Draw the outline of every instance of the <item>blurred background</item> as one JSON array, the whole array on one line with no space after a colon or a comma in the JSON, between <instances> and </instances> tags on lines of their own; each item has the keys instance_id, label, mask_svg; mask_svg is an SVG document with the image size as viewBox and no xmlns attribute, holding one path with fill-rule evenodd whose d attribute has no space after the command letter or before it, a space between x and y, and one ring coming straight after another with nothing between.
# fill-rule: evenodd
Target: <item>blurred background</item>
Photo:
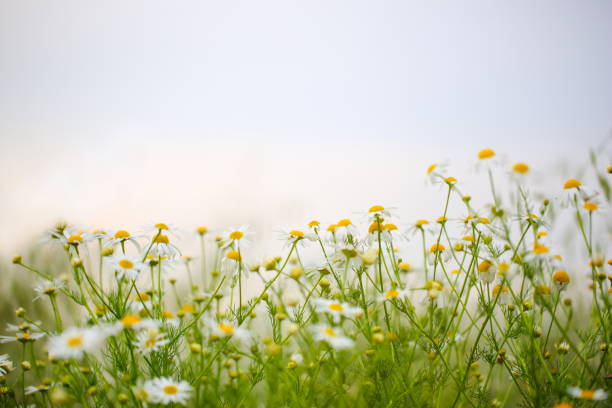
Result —
<instances>
[{"instance_id":1,"label":"blurred background","mask_svg":"<svg viewBox=\"0 0 612 408\"><path fill-rule=\"evenodd\" d=\"M380 1L128 1L60 1L2 1L0 5L0 256L5 258L39 240L41 233L60 219L84 228L138 228L158 221L171 222L188 231L201 224L213 229L249 223L258 233L258 245L267 245L277 227L301 225L313 218L331 223L377 203L395 207L402 222L440 216L443 192L425 186L425 170L430 163L449 160L465 191L479 197L488 187L473 171L479 149L494 148L508 165L521 160L532 166L531 184L544 188L577 173L568 163L585 164L590 147L609 154L612 123L612 3L608 1Z\"/></svg>"}]
</instances>

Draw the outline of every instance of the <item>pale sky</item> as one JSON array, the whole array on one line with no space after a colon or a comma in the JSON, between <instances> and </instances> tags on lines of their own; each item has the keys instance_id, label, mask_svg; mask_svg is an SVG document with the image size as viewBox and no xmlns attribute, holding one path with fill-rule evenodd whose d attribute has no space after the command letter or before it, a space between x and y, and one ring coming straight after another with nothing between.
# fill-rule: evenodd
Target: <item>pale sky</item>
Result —
<instances>
[{"instance_id":1,"label":"pale sky","mask_svg":"<svg viewBox=\"0 0 612 408\"><path fill-rule=\"evenodd\" d=\"M439 215L440 193L423 186L423 171L430 163L449 158L461 176L470 177L475 153L486 146L495 149L510 161L526 161L546 175L560 159L586 160L587 149L600 145L612 130L612 2L608 1L323 1L59 1L0 1L0 198L0 254L9 255L60 218L87 228L133 226L166 219L186 228L201 224L217 227L247 223L265 231L315 218L330 222L379 203L398 207L405 220Z\"/></svg>"}]
</instances>

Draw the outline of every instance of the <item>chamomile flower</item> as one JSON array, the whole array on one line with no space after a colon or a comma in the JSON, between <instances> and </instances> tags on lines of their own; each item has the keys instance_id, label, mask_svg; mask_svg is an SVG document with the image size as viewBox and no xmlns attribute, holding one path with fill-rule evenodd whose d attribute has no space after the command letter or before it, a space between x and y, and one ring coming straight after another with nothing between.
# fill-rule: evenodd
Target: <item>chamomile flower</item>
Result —
<instances>
[{"instance_id":1,"label":"chamomile flower","mask_svg":"<svg viewBox=\"0 0 612 408\"><path fill-rule=\"evenodd\" d=\"M341 350L353 347L355 343L351 338L345 336L341 329L339 328L332 327L326 324L322 323L320 324L312 325L313 336L316 341L324 342L333 348L337 350Z\"/></svg>"},{"instance_id":2,"label":"chamomile flower","mask_svg":"<svg viewBox=\"0 0 612 408\"><path fill-rule=\"evenodd\" d=\"M143 329L152 329L158 327L158 322L152 319L147 318L143 319L140 316L132 314L127 314L115 323L115 330L128 329L138 330Z\"/></svg>"},{"instance_id":3,"label":"chamomile flower","mask_svg":"<svg viewBox=\"0 0 612 408\"><path fill-rule=\"evenodd\" d=\"M156 328L149 328L139 332L136 336L136 341L135 339L134 344L139 352L146 355L159 350L159 349L170 342L166 339L165 334L161 332Z\"/></svg>"},{"instance_id":4,"label":"chamomile flower","mask_svg":"<svg viewBox=\"0 0 612 408\"><path fill-rule=\"evenodd\" d=\"M441 163L434 163L428 166L426 170L428 184L434 184L443 179L446 178L445 172L449 165L448 161L445 161Z\"/></svg>"},{"instance_id":5,"label":"chamomile flower","mask_svg":"<svg viewBox=\"0 0 612 408\"><path fill-rule=\"evenodd\" d=\"M191 395L192 389L191 385L185 381L177 381L171 378L165 377L160 377L145 381L143 389L147 396L147 400L153 403L158 404L166 405L174 403L177 404L186 405Z\"/></svg>"},{"instance_id":6,"label":"chamomile flower","mask_svg":"<svg viewBox=\"0 0 612 408\"><path fill-rule=\"evenodd\" d=\"M118 229L116 230L110 230L107 236L107 240L104 245L107 247L113 247L116 245L120 245L123 247L127 242L131 243L140 253L141 249L137 239L142 238L142 236L133 234L124 229Z\"/></svg>"},{"instance_id":7,"label":"chamomile flower","mask_svg":"<svg viewBox=\"0 0 612 408\"><path fill-rule=\"evenodd\" d=\"M440 243L441 244L434 244L431 246L427 256L429 264L433 265L436 261L439 262L449 262L451 255L446 249L444 245Z\"/></svg>"},{"instance_id":8,"label":"chamomile flower","mask_svg":"<svg viewBox=\"0 0 612 408\"><path fill-rule=\"evenodd\" d=\"M526 174L530 171L530 169L529 165L523 162L518 162L512 165L512 174L522 176Z\"/></svg>"},{"instance_id":9,"label":"chamomile flower","mask_svg":"<svg viewBox=\"0 0 612 408\"><path fill-rule=\"evenodd\" d=\"M34 286L34 290L39 294L32 300L36 300L40 298L45 295L48 296L53 296L57 295L60 291L64 290L66 286L66 281L57 279L50 280L46 280L41 280Z\"/></svg>"},{"instance_id":10,"label":"chamomile flower","mask_svg":"<svg viewBox=\"0 0 612 408\"><path fill-rule=\"evenodd\" d=\"M71 228L67 228L63 230L63 234L58 236L58 238L63 244L77 246L86 243L92 239L85 231L82 231Z\"/></svg>"},{"instance_id":11,"label":"chamomile flower","mask_svg":"<svg viewBox=\"0 0 612 408\"><path fill-rule=\"evenodd\" d=\"M97 351L103 343L106 337L107 332L96 327L81 328L77 327L72 327L57 335L49 338L48 349L50 357L57 359L80 359L85 353L89 353Z\"/></svg>"},{"instance_id":12,"label":"chamomile flower","mask_svg":"<svg viewBox=\"0 0 612 408\"><path fill-rule=\"evenodd\" d=\"M498 156L494 150L489 148L486 148L479 151L477 155L478 162L476 164L476 169L478 170L482 167L489 168L493 165L500 164L503 160Z\"/></svg>"},{"instance_id":13,"label":"chamomile flower","mask_svg":"<svg viewBox=\"0 0 612 408\"><path fill-rule=\"evenodd\" d=\"M342 317L351 318L360 317L364 312L359 308L350 305L346 303L336 302L337 301L321 298L313 299L313 303L318 313L325 313L331 315L335 323L339 323Z\"/></svg>"},{"instance_id":14,"label":"chamomile flower","mask_svg":"<svg viewBox=\"0 0 612 408\"><path fill-rule=\"evenodd\" d=\"M8 355L7 354L3 354L1 355L0 356L0 375L3 376L7 374L13 370L13 364Z\"/></svg>"},{"instance_id":15,"label":"chamomile flower","mask_svg":"<svg viewBox=\"0 0 612 408\"><path fill-rule=\"evenodd\" d=\"M24 323L18 326L11 324L7 324L7 330L10 332L14 332L14 335L10 336L0 336L0 343L6 343L16 341L23 343L33 342L45 336L45 334L41 332L32 329L32 327L28 323ZM37 324L41 324L38 321Z\"/></svg>"},{"instance_id":16,"label":"chamomile flower","mask_svg":"<svg viewBox=\"0 0 612 408\"><path fill-rule=\"evenodd\" d=\"M229 337L241 341L246 341L250 339L250 334L248 330L244 329L233 323L227 320L224 320L217 322L213 320L209 320L209 325L211 329L211 333L213 337L220 338L224 338Z\"/></svg>"},{"instance_id":17,"label":"chamomile flower","mask_svg":"<svg viewBox=\"0 0 612 408\"><path fill-rule=\"evenodd\" d=\"M248 225L244 225L237 228L231 228L225 231L222 236L223 247L235 246L233 247L239 246L243 248L247 246L251 243L252 237L254 234L250 229Z\"/></svg>"},{"instance_id":18,"label":"chamomile flower","mask_svg":"<svg viewBox=\"0 0 612 408\"><path fill-rule=\"evenodd\" d=\"M507 305L511 303L512 301L511 295L507 286L499 284L496 284L492 289L492 293L493 299L497 298L499 304L503 304Z\"/></svg>"},{"instance_id":19,"label":"chamomile flower","mask_svg":"<svg viewBox=\"0 0 612 408\"><path fill-rule=\"evenodd\" d=\"M566 271L562 270L558 270L552 275L552 279L553 283L558 290L563 290L566 288L570 281L570 277L568 273Z\"/></svg>"},{"instance_id":20,"label":"chamomile flower","mask_svg":"<svg viewBox=\"0 0 612 408\"><path fill-rule=\"evenodd\" d=\"M387 291L377 299L381 302L387 301L391 301L397 299L403 299L407 297L408 295L408 291L404 290L395 289L391 289Z\"/></svg>"},{"instance_id":21,"label":"chamomile flower","mask_svg":"<svg viewBox=\"0 0 612 408\"><path fill-rule=\"evenodd\" d=\"M166 257L170 259L180 256L181 252L175 245L170 242L168 235L160 234L158 233L152 238L151 245L149 252L152 256L153 255L160 257Z\"/></svg>"},{"instance_id":22,"label":"chamomile flower","mask_svg":"<svg viewBox=\"0 0 612 408\"><path fill-rule=\"evenodd\" d=\"M117 279L120 279L124 278L128 280L134 281L138 279L141 270L145 269L145 264L140 261L139 259L121 254L116 254L112 257L106 259L112 269L117 272Z\"/></svg>"},{"instance_id":23,"label":"chamomile flower","mask_svg":"<svg viewBox=\"0 0 612 408\"><path fill-rule=\"evenodd\" d=\"M305 232L301 230L295 229L290 229L286 228L288 229L283 229L278 232L278 239L285 242L285 246L289 246L295 243L299 243L303 247L305 240L312 241L317 241L317 237L316 234L309 232Z\"/></svg>"},{"instance_id":24,"label":"chamomile flower","mask_svg":"<svg viewBox=\"0 0 612 408\"><path fill-rule=\"evenodd\" d=\"M145 226L145 231L152 235L160 234L172 236L174 238L179 239L179 229L172 224L163 223L159 222L161 223L156 223L152 225Z\"/></svg>"},{"instance_id":25,"label":"chamomile flower","mask_svg":"<svg viewBox=\"0 0 612 408\"><path fill-rule=\"evenodd\" d=\"M346 218L338 221L335 225L334 233L337 239L344 240L348 239L349 236L353 237L357 235L357 228L350 219Z\"/></svg>"},{"instance_id":26,"label":"chamomile flower","mask_svg":"<svg viewBox=\"0 0 612 408\"><path fill-rule=\"evenodd\" d=\"M34 394L38 392L45 392L49 390L51 386L43 384L39 384L41 385L33 386L29 386L25 388L25 395L30 395Z\"/></svg>"},{"instance_id":27,"label":"chamomile flower","mask_svg":"<svg viewBox=\"0 0 612 408\"><path fill-rule=\"evenodd\" d=\"M422 231L430 234L434 232L434 227L428 220L424 219L418 219L409 227L408 232L410 235L420 234Z\"/></svg>"},{"instance_id":28,"label":"chamomile flower","mask_svg":"<svg viewBox=\"0 0 612 408\"><path fill-rule=\"evenodd\" d=\"M479 279L486 283L491 283L495 280L497 269L496 265L492 261L488 260L484 260L478 264L478 275Z\"/></svg>"},{"instance_id":29,"label":"chamomile flower","mask_svg":"<svg viewBox=\"0 0 612 408\"><path fill-rule=\"evenodd\" d=\"M368 210L366 214L370 221L381 220L381 221L386 218L390 218L393 216L392 211L395 208L389 207L385 207L381 205L372 205Z\"/></svg>"},{"instance_id":30,"label":"chamomile flower","mask_svg":"<svg viewBox=\"0 0 612 408\"><path fill-rule=\"evenodd\" d=\"M568 387L567 392L572 397L585 400L602 401L607 398L607 393L602 389L590 390L592 389L582 389L579 387L574 386L572 387Z\"/></svg>"}]
</instances>

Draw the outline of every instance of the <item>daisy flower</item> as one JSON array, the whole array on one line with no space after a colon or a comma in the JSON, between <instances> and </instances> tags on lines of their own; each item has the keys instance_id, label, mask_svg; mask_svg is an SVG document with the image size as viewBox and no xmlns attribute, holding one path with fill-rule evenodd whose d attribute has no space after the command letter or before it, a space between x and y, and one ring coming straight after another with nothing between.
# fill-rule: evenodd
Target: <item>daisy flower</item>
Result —
<instances>
[{"instance_id":1,"label":"daisy flower","mask_svg":"<svg viewBox=\"0 0 612 408\"><path fill-rule=\"evenodd\" d=\"M180 250L174 245L170 241L168 235L160 234L156 234L152 239L149 254L159 257L166 257L170 259L174 258L180 255Z\"/></svg>"},{"instance_id":2,"label":"daisy flower","mask_svg":"<svg viewBox=\"0 0 612 408\"><path fill-rule=\"evenodd\" d=\"M304 246L304 239L311 241L316 242L317 238L316 234L308 232L306 233L300 230L295 229L291 230L287 229L283 229L278 232L278 239L285 242L285 246L289 246L296 242Z\"/></svg>"},{"instance_id":3,"label":"daisy flower","mask_svg":"<svg viewBox=\"0 0 612 408\"><path fill-rule=\"evenodd\" d=\"M137 241L137 238L142 238L142 236L136 236L124 229L119 229L117 230L113 230L108 232L107 236L107 240L105 244L106 247L112 247L118 244L123 244L129 242L134 245L139 252L141 251L140 245Z\"/></svg>"},{"instance_id":4,"label":"daisy flower","mask_svg":"<svg viewBox=\"0 0 612 408\"><path fill-rule=\"evenodd\" d=\"M112 257L106 259L112 269L117 272L117 278L121 279L125 277L128 280L136 281L139 276L141 270L145 269L145 264L140 261L139 259L121 254L117 254Z\"/></svg>"},{"instance_id":5,"label":"daisy flower","mask_svg":"<svg viewBox=\"0 0 612 408\"><path fill-rule=\"evenodd\" d=\"M13 364L8 355L7 354L4 354L0 355L0 375L4 376L13 370Z\"/></svg>"},{"instance_id":6,"label":"daisy flower","mask_svg":"<svg viewBox=\"0 0 612 408\"><path fill-rule=\"evenodd\" d=\"M55 359L79 359L86 353L97 351L104 341L106 337L107 332L97 327L82 328L76 327L72 327L57 335L50 338L48 345L49 356Z\"/></svg>"},{"instance_id":7,"label":"daisy flower","mask_svg":"<svg viewBox=\"0 0 612 408\"><path fill-rule=\"evenodd\" d=\"M164 333L160 332L157 328L150 328L140 332L136 335L136 339L133 344L134 344L139 352L146 355L152 352L158 351L160 348L169 343L169 340L166 339Z\"/></svg>"},{"instance_id":8,"label":"daisy flower","mask_svg":"<svg viewBox=\"0 0 612 408\"><path fill-rule=\"evenodd\" d=\"M497 296L498 302L500 304L502 304L507 305L511 303L512 299L507 286L499 284L496 284L492 289L492 295L494 300Z\"/></svg>"},{"instance_id":9,"label":"daisy flower","mask_svg":"<svg viewBox=\"0 0 612 408\"><path fill-rule=\"evenodd\" d=\"M582 389L578 387L574 386L572 387L568 387L567 392L569 395L575 398L587 400L601 401L607 399L607 393L602 389L593 390L587 389Z\"/></svg>"},{"instance_id":10,"label":"daisy flower","mask_svg":"<svg viewBox=\"0 0 612 408\"><path fill-rule=\"evenodd\" d=\"M558 290L563 290L566 288L570 281L570 277L568 273L566 271L562 270L558 270L553 274L552 279L553 283Z\"/></svg>"},{"instance_id":11,"label":"daisy flower","mask_svg":"<svg viewBox=\"0 0 612 408\"><path fill-rule=\"evenodd\" d=\"M429 184L436 184L440 180L446 179L445 172L449 165L448 161L445 161L441 163L434 163L428 166L426 171L427 175L427 180Z\"/></svg>"},{"instance_id":12,"label":"daisy flower","mask_svg":"<svg viewBox=\"0 0 612 408\"><path fill-rule=\"evenodd\" d=\"M345 336L342 331L338 328L333 328L325 324L321 323L312 326L313 335L316 341L324 342L336 350L340 350L350 348L354 346L355 342L351 339Z\"/></svg>"},{"instance_id":13,"label":"daisy flower","mask_svg":"<svg viewBox=\"0 0 612 408\"><path fill-rule=\"evenodd\" d=\"M32 331L30 325L26 323L21 324L23 325L18 326L11 324L7 324L7 330L15 333L11 336L0 336L0 343L6 343L16 341L18 341L22 343L33 342L45 336L45 334L41 332L37 331ZM37 322L38 325L41 322Z\"/></svg>"},{"instance_id":14,"label":"daisy flower","mask_svg":"<svg viewBox=\"0 0 612 408\"><path fill-rule=\"evenodd\" d=\"M357 229L350 219L340 219L335 225L334 233L337 238L344 240L349 236L353 236L357 235Z\"/></svg>"},{"instance_id":15,"label":"daisy flower","mask_svg":"<svg viewBox=\"0 0 612 408\"><path fill-rule=\"evenodd\" d=\"M443 244L433 244L430 249L428 255L428 263L432 265L436 262L436 257L439 262L448 262L451 256Z\"/></svg>"},{"instance_id":16,"label":"daisy flower","mask_svg":"<svg viewBox=\"0 0 612 408\"><path fill-rule=\"evenodd\" d=\"M490 260L484 260L478 264L478 275L479 279L486 283L491 283L495 280L497 268Z\"/></svg>"},{"instance_id":17,"label":"daisy flower","mask_svg":"<svg viewBox=\"0 0 612 408\"><path fill-rule=\"evenodd\" d=\"M405 290L391 289L387 291L377 299L382 302L386 301L390 301L396 299L403 299L407 297L409 292Z\"/></svg>"},{"instance_id":18,"label":"daisy flower","mask_svg":"<svg viewBox=\"0 0 612 408\"><path fill-rule=\"evenodd\" d=\"M188 382L184 381L177 381L171 378L165 377L159 377L147 381L144 383L143 388L150 402L158 404L166 405L174 403L184 405L186 405L190 397L192 390L192 388Z\"/></svg>"},{"instance_id":19,"label":"daisy flower","mask_svg":"<svg viewBox=\"0 0 612 408\"><path fill-rule=\"evenodd\" d=\"M71 228L67 228L63 230L63 234L58 235L58 239L64 244L76 246L87 242L91 240L91 236L84 231L79 231L75 229Z\"/></svg>"},{"instance_id":20,"label":"daisy flower","mask_svg":"<svg viewBox=\"0 0 612 408\"><path fill-rule=\"evenodd\" d=\"M383 220L385 218L389 218L393 217L392 212L395 208L391 207L385 207L381 205L374 205L368 209L367 214L368 218L372 221L379 219Z\"/></svg>"},{"instance_id":21,"label":"daisy flower","mask_svg":"<svg viewBox=\"0 0 612 408\"><path fill-rule=\"evenodd\" d=\"M247 341L250 337L250 333L245 329L241 328L227 320L223 320L218 322L209 319L209 324L212 330L212 335L218 338L224 338L229 337L234 338L240 341Z\"/></svg>"},{"instance_id":22,"label":"daisy flower","mask_svg":"<svg viewBox=\"0 0 612 408\"><path fill-rule=\"evenodd\" d=\"M65 281L57 279L52 280L43 280L39 281L39 283L34 286L34 289L39 295L32 300L36 300L40 298L44 295L51 296L57 295L61 291L65 289L66 285Z\"/></svg>"},{"instance_id":23,"label":"daisy flower","mask_svg":"<svg viewBox=\"0 0 612 408\"><path fill-rule=\"evenodd\" d=\"M327 299L321 298L317 298L312 301L315 306L317 312L322 313L326 313L331 315L335 323L339 323L342 317L352 318L360 316L363 312L360 308L354 307L346 303L342 303Z\"/></svg>"},{"instance_id":24,"label":"daisy flower","mask_svg":"<svg viewBox=\"0 0 612 408\"><path fill-rule=\"evenodd\" d=\"M155 320L147 318L142 320L138 315L131 314L127 314L115 323L115 330L128 329L132 329L136 330L157 328L158 324Z\"/></svg>"},{"instance_id":25,"label":"daisy flower","mask_svg":"<svg viewBox=\"0 0 612 408\"><path fill-rule=\"evenodd\" d=\"M25 388L25 395L31 395L38 392L45 392L49 390L50 386L49 385L39 384L41 385L33 386L29 386Z\"/></svg>"},{"instance_id":26,"label":"daisy flower","mask_svg":"<svg viewBox=\"0 0 612 408\"><path fill-rule=\"evenodd\" d=\"M157 235L157 234L170 235L179 240L179 229L172 224L160 223L155 224L146 226L144 230L150 234Z\"/></svg>"},{"instance_id":27,"label":"daisy flower","mask_svg":"<svg viewBox=\"0 0 612 408\"><path fill-rule=\"evenodd\" d=\"M252 237L254 233L250 231L249 225L244 225L237 228L231 228L227 230L222 234L222 238L223 246L227 247L231 246L235 244L241 247L246 247L251 243Z\"/></svg>"}]
</instances>

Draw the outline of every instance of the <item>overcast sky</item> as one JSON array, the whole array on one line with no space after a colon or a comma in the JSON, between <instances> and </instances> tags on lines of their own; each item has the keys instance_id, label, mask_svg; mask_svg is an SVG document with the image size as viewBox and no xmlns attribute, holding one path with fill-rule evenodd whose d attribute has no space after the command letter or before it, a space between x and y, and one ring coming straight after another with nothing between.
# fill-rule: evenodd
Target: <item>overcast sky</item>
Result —
<instances>
[{"instance_id":1,"label":"overcast sky","mask_svg":"<svg viewBox=\"0 0 612 408\"><path fill-rule=\"evenodd\" d=\"M317 217L330 222L376 203L399 206L405 220L437 215L440 194L423 186L423 169L430 163L449 158L468 177L476 151L488 146L505 155L508 161L523 160L545 174L562 158L585 159L587 150L603 143L612 128L612 1L597 1L286 1L4 1L0 2L0 220L0 254L13 252L33 235L62 217L85 227L138 225L163 219L188 227L202 223L217 227L245 222L267 230Z\"/></svg>"}]
</instances>

